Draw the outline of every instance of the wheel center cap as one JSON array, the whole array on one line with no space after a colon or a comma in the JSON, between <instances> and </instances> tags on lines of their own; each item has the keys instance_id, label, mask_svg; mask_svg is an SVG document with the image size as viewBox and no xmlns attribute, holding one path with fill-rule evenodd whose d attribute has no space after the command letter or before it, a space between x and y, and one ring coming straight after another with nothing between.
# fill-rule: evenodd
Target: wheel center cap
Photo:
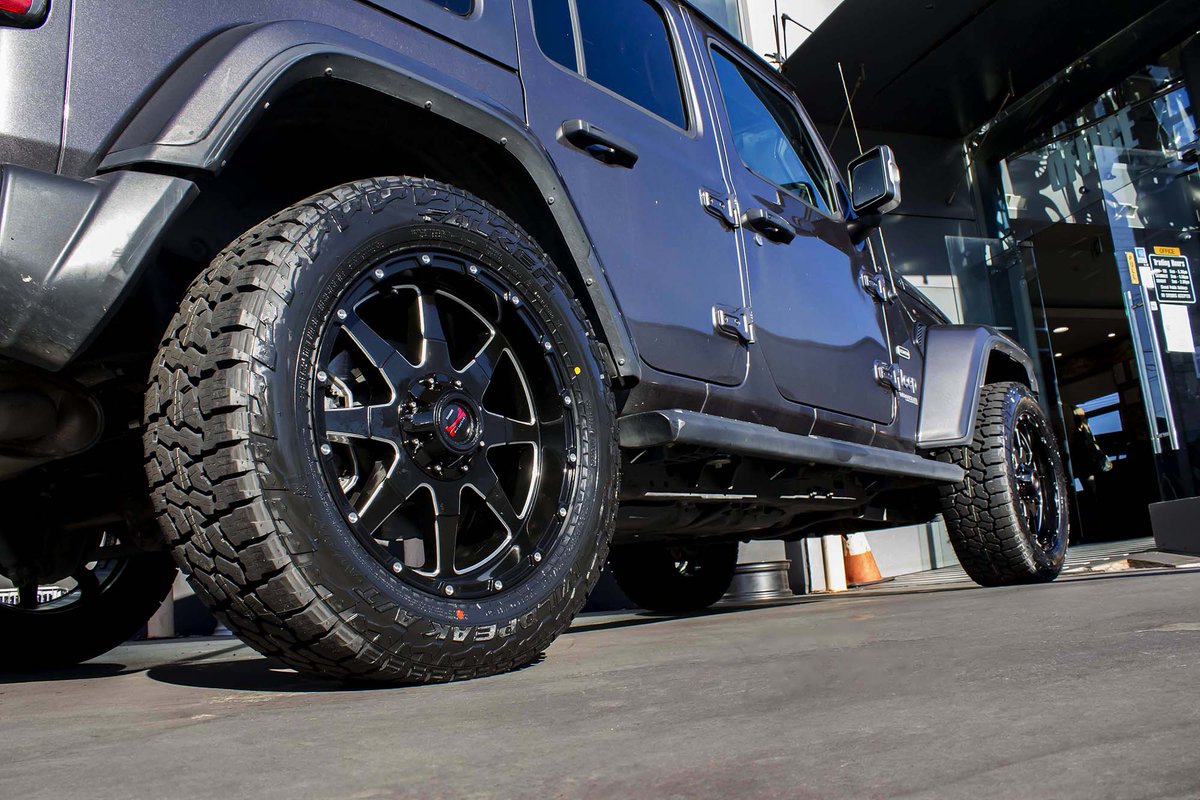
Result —
<instances>
[{"instance_id":1,"label":"wheel center cap","mask_svg":"<svg viewBox=\"0 0 1200 800\"><path fill-rule=\"evenodd\" d=\"M464 451L473 448L479 426L478 415L472 404L464 398L452 397L441 402L437 415L437 434L447 446L454 450Z\"/></svg>"}]
</instances>

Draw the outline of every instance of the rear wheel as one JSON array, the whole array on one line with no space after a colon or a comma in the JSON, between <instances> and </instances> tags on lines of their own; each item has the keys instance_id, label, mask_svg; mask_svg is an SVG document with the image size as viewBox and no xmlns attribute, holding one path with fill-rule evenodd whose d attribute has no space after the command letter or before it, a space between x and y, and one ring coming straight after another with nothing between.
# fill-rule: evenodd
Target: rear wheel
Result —
<instances>
[{"instance_id":1,"label":"rear wheel","mask_svg":"<svg viewBox=\"0 0 1200 800\"><path fill-rule=\"evenodd\" d=\"M703 610L720 600L731 585L738 558L738 545L735 541L706 544L668 545L627 545L614 548L610 563L614 579L629 599L644 609L666 613L683 613Z\"/></svg>"},{"instance_id":2,"label":"rear wheel","mask_svg":"<svg viewBox=\"0 0 1200 800\"><path fill-rule=\"evenodd\" d=\"M1068 543L1068 515L1065 474L1058 446L1040 405L1027 388L1014 382L986 385L982 391L972 443L967 447L945 450L938 457L966 469L965 481L942 489L943 512L952 545L967 574L979 584L987 586L1051 581L1061 572Z\"/></svg>"},{"instance_id":3,"label":"rear wheel","mask_svg":"<svg viewBox=\"0 0 1200 800\"><path fill-rule=\"evenodd\" d=\"M65 668L100 655L132 637L156 611L171 589L177 570L168 553L145 553L112 532L90 531L61 531L50 534L0 533L0 572L4 578L0 609L0 641L4 642L0 663L0 672L17 672Z\"/></svg>"},{"instance_id":4,"label":"rear wheel","mask_svg":"<svg viewBox=\"0 0 1200 800\"><path fill-rule=\"evenodd\" d=\"M523 665L536 658L581 609L606 557L615 505L617 461L613 401L596 357L590 326L559 273L532 241L499 211L452 187L418 179L386 178L340 186L285 211L240 238L196 281L165 339L147 398L149 473L164 529L198 594L225 624L259 650L302 670L332 677L434 682L483 675Z\"/></svg>"}]
</instances>

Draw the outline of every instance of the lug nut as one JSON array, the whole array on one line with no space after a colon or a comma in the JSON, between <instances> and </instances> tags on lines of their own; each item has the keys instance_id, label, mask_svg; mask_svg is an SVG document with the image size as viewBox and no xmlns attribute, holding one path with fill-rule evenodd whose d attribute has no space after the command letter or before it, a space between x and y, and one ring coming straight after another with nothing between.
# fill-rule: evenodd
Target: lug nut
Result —
<instances>
[{"instance_id":1,"label":"lug nut","mask_svg":"<svg viewBox=\"0 0 1200 800\"><path fill-rule=\"evenodd\" d=\"M535 552L532 554L532 558L535 563L540 563L543 558L542 554L539 552Z\"/></svg>"},{"instance_id":2,"label":"lug nut","mask_svg":"<svg viewBox=\"0 0 1200 800\"><path fill-rule=\"evenodd\" d=\"M327 443L321 444L319 449L322 455L328 456L332 454L332 449L331 445Z\"/></svg>"},{"instance_id":3,"label":"lug nut","mask_svg":"<svg viewBox=\"0 0 1200 800\"><path fill-rule=\"evenodd\" d=\"M348 316L347 312L343 309L338 309L336 312L337 319L342 321L346 320Z\"/></svg>"},{"instance_id":4,"label":"lug nut","mask_svg":"<svg viewBox=\"0 0 1200 800\"><path fill-rule=\"evenodd\" d=\"M403 567L402 563L397 561L393 563L392 568L393 572L398 574L403 571Z\"/></svg>"},{"instance_id":5,"label":"lug nut","mask_svg":"<svg viewBox=\"0 0 1200 800\"><path fill-rule=\"evenodd\" d=\"M503 582L499 580L495 580L493 584L495 591L501 591L504 587Z\"/></svg>"},{"instance_id":6,"label":"lug nut","mask_svg":"<svg viewBox=\"0 0 1200 800\"><path fill-rule=\"evenodd\" d=\"M359 520L359 515L354 512L350 512L347 516L348 521L352 524L357 524Z\"/></svg>"},{"instance_id":7,"label":"lug nut","mask_svg":"<svg viewBox=\"0 0 1200 800\"><path fill-rule=\"evenodd\" d=\"M454 596L455 591L453 586L447 585L444 589L445 594L448 596Z\"/></svg>"}]
</instances>

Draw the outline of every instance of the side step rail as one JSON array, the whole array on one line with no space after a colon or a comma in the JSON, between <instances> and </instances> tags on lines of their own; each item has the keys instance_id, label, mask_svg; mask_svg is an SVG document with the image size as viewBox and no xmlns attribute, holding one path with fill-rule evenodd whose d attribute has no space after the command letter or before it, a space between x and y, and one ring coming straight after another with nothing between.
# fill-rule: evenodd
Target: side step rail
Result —
<instances>
[{"instance_id":1,"label":"side step rail","mask_svg":"<svg viewBox=\"0 0 1200 800\"><path fill-rule=\"evenodd\" d=\"M964 472L961 467L911 454L821 437L790 434L768 426L682 410L665 410L633 414L620 418L620 445L627 448L643 448L675 444L710 448L724 453L745 455L790 462L829 465L861 472L953 483L963 480Z\"/></svg>"}]
</instances>

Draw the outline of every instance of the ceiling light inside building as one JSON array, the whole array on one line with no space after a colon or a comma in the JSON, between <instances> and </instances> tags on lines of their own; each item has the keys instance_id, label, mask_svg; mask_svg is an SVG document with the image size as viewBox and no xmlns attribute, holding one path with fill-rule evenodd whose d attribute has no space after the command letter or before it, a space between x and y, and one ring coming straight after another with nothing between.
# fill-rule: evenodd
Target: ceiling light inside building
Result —
<instances>
[{"instance_id":1,"label":"ceiling light inside building","mask_svg":"<svg viewBox=\"0 0 1200 800\"><path fill-rule=\"evenodd\" d=\"M1056 358L1060 358L1064 355L1062 354L1064 353L1058 352L1054 354L1055 359Z\"/></svg>"},{"instance_id":2,"label":"ceiling light inside building","mask_svg":"<svg viewBox=\"0 0 1200 800\"><path fill-rule=\"evenodd\" d=\"M1107 338L1114 338L1118 335L1114 332L1111 332L1107 334Z\"/></svg>"},{"instance_id":3,"label":"ceiling light inside building","mask_svg":"<svg viewBox=\"0 0 1200 800\"><path fill-rule=\"evenodd\" d=\"M1060 334L1068 332L1071 329L1067 326L1061 326L1053 329L1053 333Z\"/></svg>"}]
</instances>

